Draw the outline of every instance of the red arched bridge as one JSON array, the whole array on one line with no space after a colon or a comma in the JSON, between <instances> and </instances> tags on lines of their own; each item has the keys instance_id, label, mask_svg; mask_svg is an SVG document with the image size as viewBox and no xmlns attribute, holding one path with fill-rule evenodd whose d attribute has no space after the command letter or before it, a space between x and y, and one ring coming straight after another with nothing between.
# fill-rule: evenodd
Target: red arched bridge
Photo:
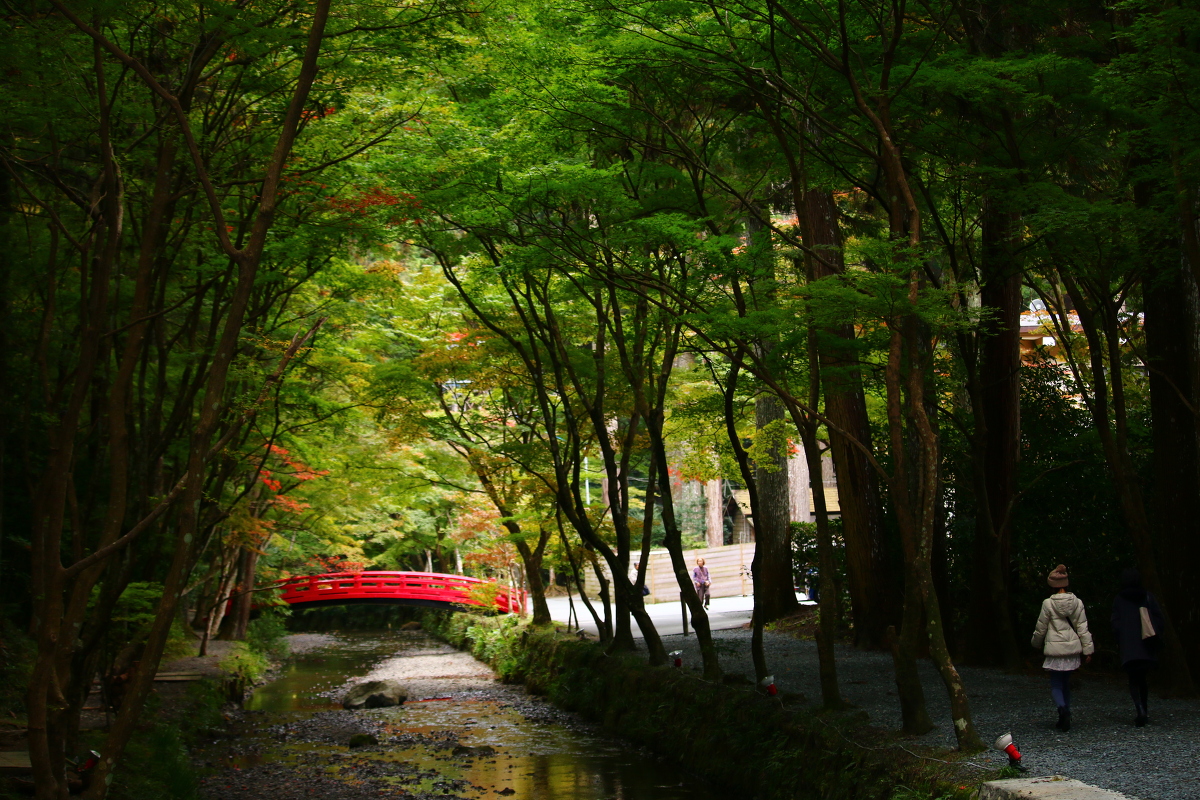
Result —
<instances>
[{"instance_id":1,"label":"red arched bridge","mask_svg":"<svg viewBox=\"0 0 1200 800\"><path fill-rule=\"evenodd\" d=\"M300 576L282 580L277 584L282 590L279 598L295 607L309 607L367 603L404 605L442 608L457 605L486 605L490 592L479 591L479 587L496 583L466 576L418 572L365 571ZM506 588L500 588L495 595L494 604L497 610L507 613L523 613L526 605L525 591L518 591L513 594Z\"/></svg>"}]
</instances>

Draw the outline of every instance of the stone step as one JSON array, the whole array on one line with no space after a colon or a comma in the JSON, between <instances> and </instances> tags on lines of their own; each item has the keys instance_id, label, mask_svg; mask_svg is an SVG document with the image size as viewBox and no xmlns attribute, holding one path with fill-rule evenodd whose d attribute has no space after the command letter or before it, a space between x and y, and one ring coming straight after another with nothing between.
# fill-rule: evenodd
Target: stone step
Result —
<instances>
[{"instance_id":1,"label":"stone step","mask_svg":"<svg viewBox=\"0 0 1200 800\"><path fill-rule=\"evenodd\" d=\"M195 681L202 680L205 676L201 673L157 673L154 678L155 681Z\"/></svg>"},{"instance_id":2,"label":"stone step","mask_svg":"<svg viewBox=\"0 0 1200 800\"><path fill-rule=\"evenodd\" d=\"M0 754L0 774L26 773L32 770L28 751L2 751Z\"/></svg>"},{"instance_id":3,"label":"stone step","mask_svg":"<svg viewBox=\"0 0 1200 800\"><path fill-rule=\"evenodd\" d=\"M1085 784L1080 781L1059 776L1011 779L986 782L980 788L977 800L1135 800L1120 793Z\"/></svg>"}]
</instances>

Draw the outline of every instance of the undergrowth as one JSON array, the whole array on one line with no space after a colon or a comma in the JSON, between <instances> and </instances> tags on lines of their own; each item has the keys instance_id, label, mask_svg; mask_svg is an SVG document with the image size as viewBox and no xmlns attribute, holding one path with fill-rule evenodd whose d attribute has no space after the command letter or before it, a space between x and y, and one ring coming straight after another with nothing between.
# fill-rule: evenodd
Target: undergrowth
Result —
<instances>
[{"instance_id":1,"label":"undergrowth","mask_svg":"<svg viewBox=\"0 0 1200 800\"><path fill-rule=\"evenodd\" d=\"M25 690L36 659L36 644L25 632L8 622L0 622L0 717L7 721L23 722L25 718Z\"/></svg>"},{"instance_id":2,"label":"undergrowth","mask_svg":"<svg viewBox=\"0 0 1200 800\"><path fill-rule=\"evenodd\" d=\"M256 619L249 623L246 633L246 643L250 650L272 661L281 661L289 655L287 622L290 615L287 609L270 609L265 611Z\"/></svg>"},{"instance_id":3,"label":"undergrowth","mask_svg":"<svg viewBox=\"0 0 1200 800\"><path fill-rule=\"evenodd\" d=\"M270 661L265 654L253 650L248 642L234 642L230 651L220 662L220 667L224 672L246 684L254 684L260 681L270 669L271 665Z\"/></svg>"},{"instance_id":4,"label":"undergrowth","mask_svg":"<svg viewBox=\"0 0 1200 800\"><path fill-rule=\"evenodd\" d=\"M753 687L710 682L688 672L667 667L650 667L641 654L607 655L600 646L547 629L523 625L516 618L430 612L422 623L427 630L490 664L505 682L520 682L535 693L547 695L557 705L578 712L720 784L737 788L738 796L774 800L965 800L980 778L967 784L951 753L939 759L922 759L896 747L889 733L870 728L862 711L826 712L805 708L799 710L756 692Z\"/></svg>"},{"instance_id":5,"label":"undergrowth","mask_svg":"<svg viewBox=\"0 0 1200 800\"><path fill-rule=\"evenodd\" d=\"M183 701L178 707L164 708L153 697L147 705L146 718L152 721L134 733L113 775L108 800L196 800L200 797L198 778L187 749L226 721L222 712L224 696L220 683L207 678L189 686ZM99 749L104 732L94 731L84 741L84 747Z\"/></svg>"}]
</instances>

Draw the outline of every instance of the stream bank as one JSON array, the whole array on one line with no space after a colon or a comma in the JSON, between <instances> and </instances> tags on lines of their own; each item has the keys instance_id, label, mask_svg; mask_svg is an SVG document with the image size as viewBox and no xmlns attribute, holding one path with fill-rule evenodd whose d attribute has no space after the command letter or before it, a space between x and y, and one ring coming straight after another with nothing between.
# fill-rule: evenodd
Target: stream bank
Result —
<instances>
[{"instance_id":1,"label":"stream bank","mask_svg":"<svg viewBox=\"0 0 1200 800\"><path fill-rule=\"evenodd\" d=\"M549 628L536 629L519 624L515 618L429 613L423 624L442 638L492 665L503 680L518 683L558 705L600 723L605 730L640 744L716 784L728 787L735 797L762 800L904 800L968 798L981 782L1007 776L1001 770L975 767L968 758L944 748L925 747L899 740L894 733L872 727L864 711L823 712L800 693L771 698L757 692L748 679L731 675L722 683L707 682L692 670L648 667L643 654L607 656L599 645Z\"/></svg>"},{"instance_id":2,"label":"stream bank","mask_svg":"<svg viewBox=\"0 0 1200 800\"><path fill-rule=\"evenodd\" d=\"M670 762L607 735L596 726L516 687L498 682L492 670L471 656L418 631L341 631L328 646L290 658L270 682L257 688L223 733L193 747L192 757L202 777L200 796L208 800L353 800L386 797L479 800L509 796L534 800L717 800L704 783L692 778ZM399 680L407 689L409 700L400 707L355 711L341 710L340 700L351 685L371 680ZM376 743L351 748L351 737L369 736Z\"/></svg>"}]
</instances>

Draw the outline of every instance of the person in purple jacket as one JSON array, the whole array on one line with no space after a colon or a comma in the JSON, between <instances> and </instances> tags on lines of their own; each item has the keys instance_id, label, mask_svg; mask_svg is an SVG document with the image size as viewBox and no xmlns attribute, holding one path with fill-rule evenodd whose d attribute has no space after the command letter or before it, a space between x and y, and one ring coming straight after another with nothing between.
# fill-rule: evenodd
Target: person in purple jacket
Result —
<instances>
[{"instance_id":1,"label":"person in purple jacket","mask_svg":"<svg viewBox=\"0 0 1200 800\"><path fill-rule=\"evenodd\" d=\"M710 601L710 577L703 558L697 558L697 564L692 573L692 578L697 594L703 602L705 609L708 609Z\"/></svg>"}]
</instances>

